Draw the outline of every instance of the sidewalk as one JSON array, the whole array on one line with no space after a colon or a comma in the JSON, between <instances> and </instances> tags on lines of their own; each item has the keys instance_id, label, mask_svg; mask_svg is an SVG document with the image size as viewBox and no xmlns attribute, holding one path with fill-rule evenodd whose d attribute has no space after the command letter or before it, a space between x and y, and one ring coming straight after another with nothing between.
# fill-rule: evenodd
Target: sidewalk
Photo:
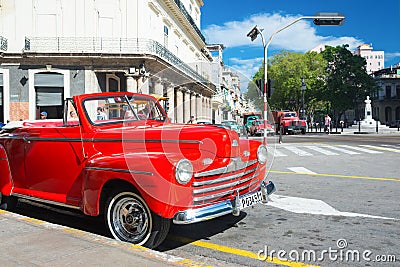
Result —
<instances>
[{"instance_id":1,"label":"sidewalk","mask_svg":"<svg viewBox=\"0 0 400 267\"><path fill-rule=\"evenodd\" d=\"M205 264L155 251L139 246L118 241L97 235L74 229L34 219L2 210L0 210L0 255L1 265L10 267L17 266L49 266L53 267L64 266L142 266L146 267L171 266L210 266Z\"/></svg>"},{"instance_id":2,"label":"sidewalk","mask_svg":"<svg viewBox=\"0 0 400 267\"><path fill-rule=\"evenodd\" d=\"M363 127L359 129L358 126L354 125L354 126L346 128L343 128L343 132L341 128L337 128L336 132L336 128L332 128L331 134L347 134L345 135L354 134L399 134L400 136L400 130L399 132L397 128L384 128L386 129L379 128L377 133L375 127L369 127L367 128ZM318 129L316 132L314 127L311 132L309 128L309 132L308 130L306 134L327 134L322 130Z\"/></svg>"}]
</instances>

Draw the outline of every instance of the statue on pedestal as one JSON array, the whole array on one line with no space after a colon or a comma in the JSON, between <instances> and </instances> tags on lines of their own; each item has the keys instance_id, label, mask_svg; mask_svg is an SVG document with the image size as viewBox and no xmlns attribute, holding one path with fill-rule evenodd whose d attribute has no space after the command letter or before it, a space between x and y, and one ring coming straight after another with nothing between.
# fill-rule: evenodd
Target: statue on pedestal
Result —
<instances>
[{"instance_id":1,"label":"statue on pedestal","mask_svg":"<svg viewBox=\"0 0 400 267\"><path fill-rule=\"evenodd\" d=\"M371 101L369 96L368 95L365 101L364 99L365 105L365 119L363 120L370 121L375 121L372 118L372 110Z\"/></svg>"}]
</instances>

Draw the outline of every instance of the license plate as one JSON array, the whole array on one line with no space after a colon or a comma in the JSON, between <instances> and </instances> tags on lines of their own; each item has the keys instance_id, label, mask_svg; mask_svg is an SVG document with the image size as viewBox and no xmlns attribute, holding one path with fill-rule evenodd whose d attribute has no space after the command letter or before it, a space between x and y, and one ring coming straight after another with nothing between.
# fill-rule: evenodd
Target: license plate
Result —
<instances>
[{"instance_id":1,"label":"license plate","mask_svg":"<svg viewBox=\"0 0 400 267\"><path fill-rule=\"evenodd\" d=\"M254 205L261 202L262 200L262 195L261 191L260 191L247 195L245 195L239 198L240 205L240 209L243 209Z\"/></svg>"}]
</instances>

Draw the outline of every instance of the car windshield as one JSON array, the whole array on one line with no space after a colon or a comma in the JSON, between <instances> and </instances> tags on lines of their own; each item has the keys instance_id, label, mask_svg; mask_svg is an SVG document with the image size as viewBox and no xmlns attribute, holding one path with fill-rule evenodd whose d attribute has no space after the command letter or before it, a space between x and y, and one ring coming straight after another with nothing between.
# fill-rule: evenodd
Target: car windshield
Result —
<instances>
[{"instance_id":1,"label":"car windshield","mask_svg":"<svg viewBox=\"0 0 400 267\"><path fill-rule=\"evenodd\" d=\"M296 113L292 112L294 113L287 113L283 116L286 117L296 117Z\"/></svg>"},{"instance_id":2,"label":"car windshield","mask_svg":"<svg viewBox=\"0 0 400 267\"><path fill-rule=\"evenodd\" d=\"M84 105L85 111L92 124L117 123L115 122L146 120L158 120L163 121L167 118L154 99L140 96L140 97L127 96L123 95L119 95L117 96L112 96L93 98L85 100Z\"/></svg>"}]
</instances>

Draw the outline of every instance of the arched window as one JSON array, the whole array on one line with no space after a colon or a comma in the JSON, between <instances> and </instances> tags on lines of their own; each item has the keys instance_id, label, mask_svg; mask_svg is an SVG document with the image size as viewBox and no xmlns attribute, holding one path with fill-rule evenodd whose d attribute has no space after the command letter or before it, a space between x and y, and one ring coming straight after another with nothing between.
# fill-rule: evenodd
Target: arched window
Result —
<instances>
[{"instance_id":1,"label":"arched window","mask_svg":"<svg viewBox=\"0 0 400 267\"><path fill-rule=\"evenodd\" d=\"M392 111L391 107L385 107L385 120L386 124L390 123L392 120Z\"/></svg>"},{"instance_id":2,"label":"arched window","mask_svg":"<svg viewBox=\"0 0 400 267\"><path fill-rule=\"evenodd\" d=\"M398 106L397 108L396 106L395 116L395 120L400 120L400 106Z\"/></svg>"},{"instance_id":3,"label":"arched window","mask_svg":"<svg viewBox=\"0 0 400 267\"><path fill-rule=\"evenodd\" d=\"M120 87L120 78L114 74L106 74L106 91L109 92L119 92L121 88Z\"/></svg>"}]
</instances>

